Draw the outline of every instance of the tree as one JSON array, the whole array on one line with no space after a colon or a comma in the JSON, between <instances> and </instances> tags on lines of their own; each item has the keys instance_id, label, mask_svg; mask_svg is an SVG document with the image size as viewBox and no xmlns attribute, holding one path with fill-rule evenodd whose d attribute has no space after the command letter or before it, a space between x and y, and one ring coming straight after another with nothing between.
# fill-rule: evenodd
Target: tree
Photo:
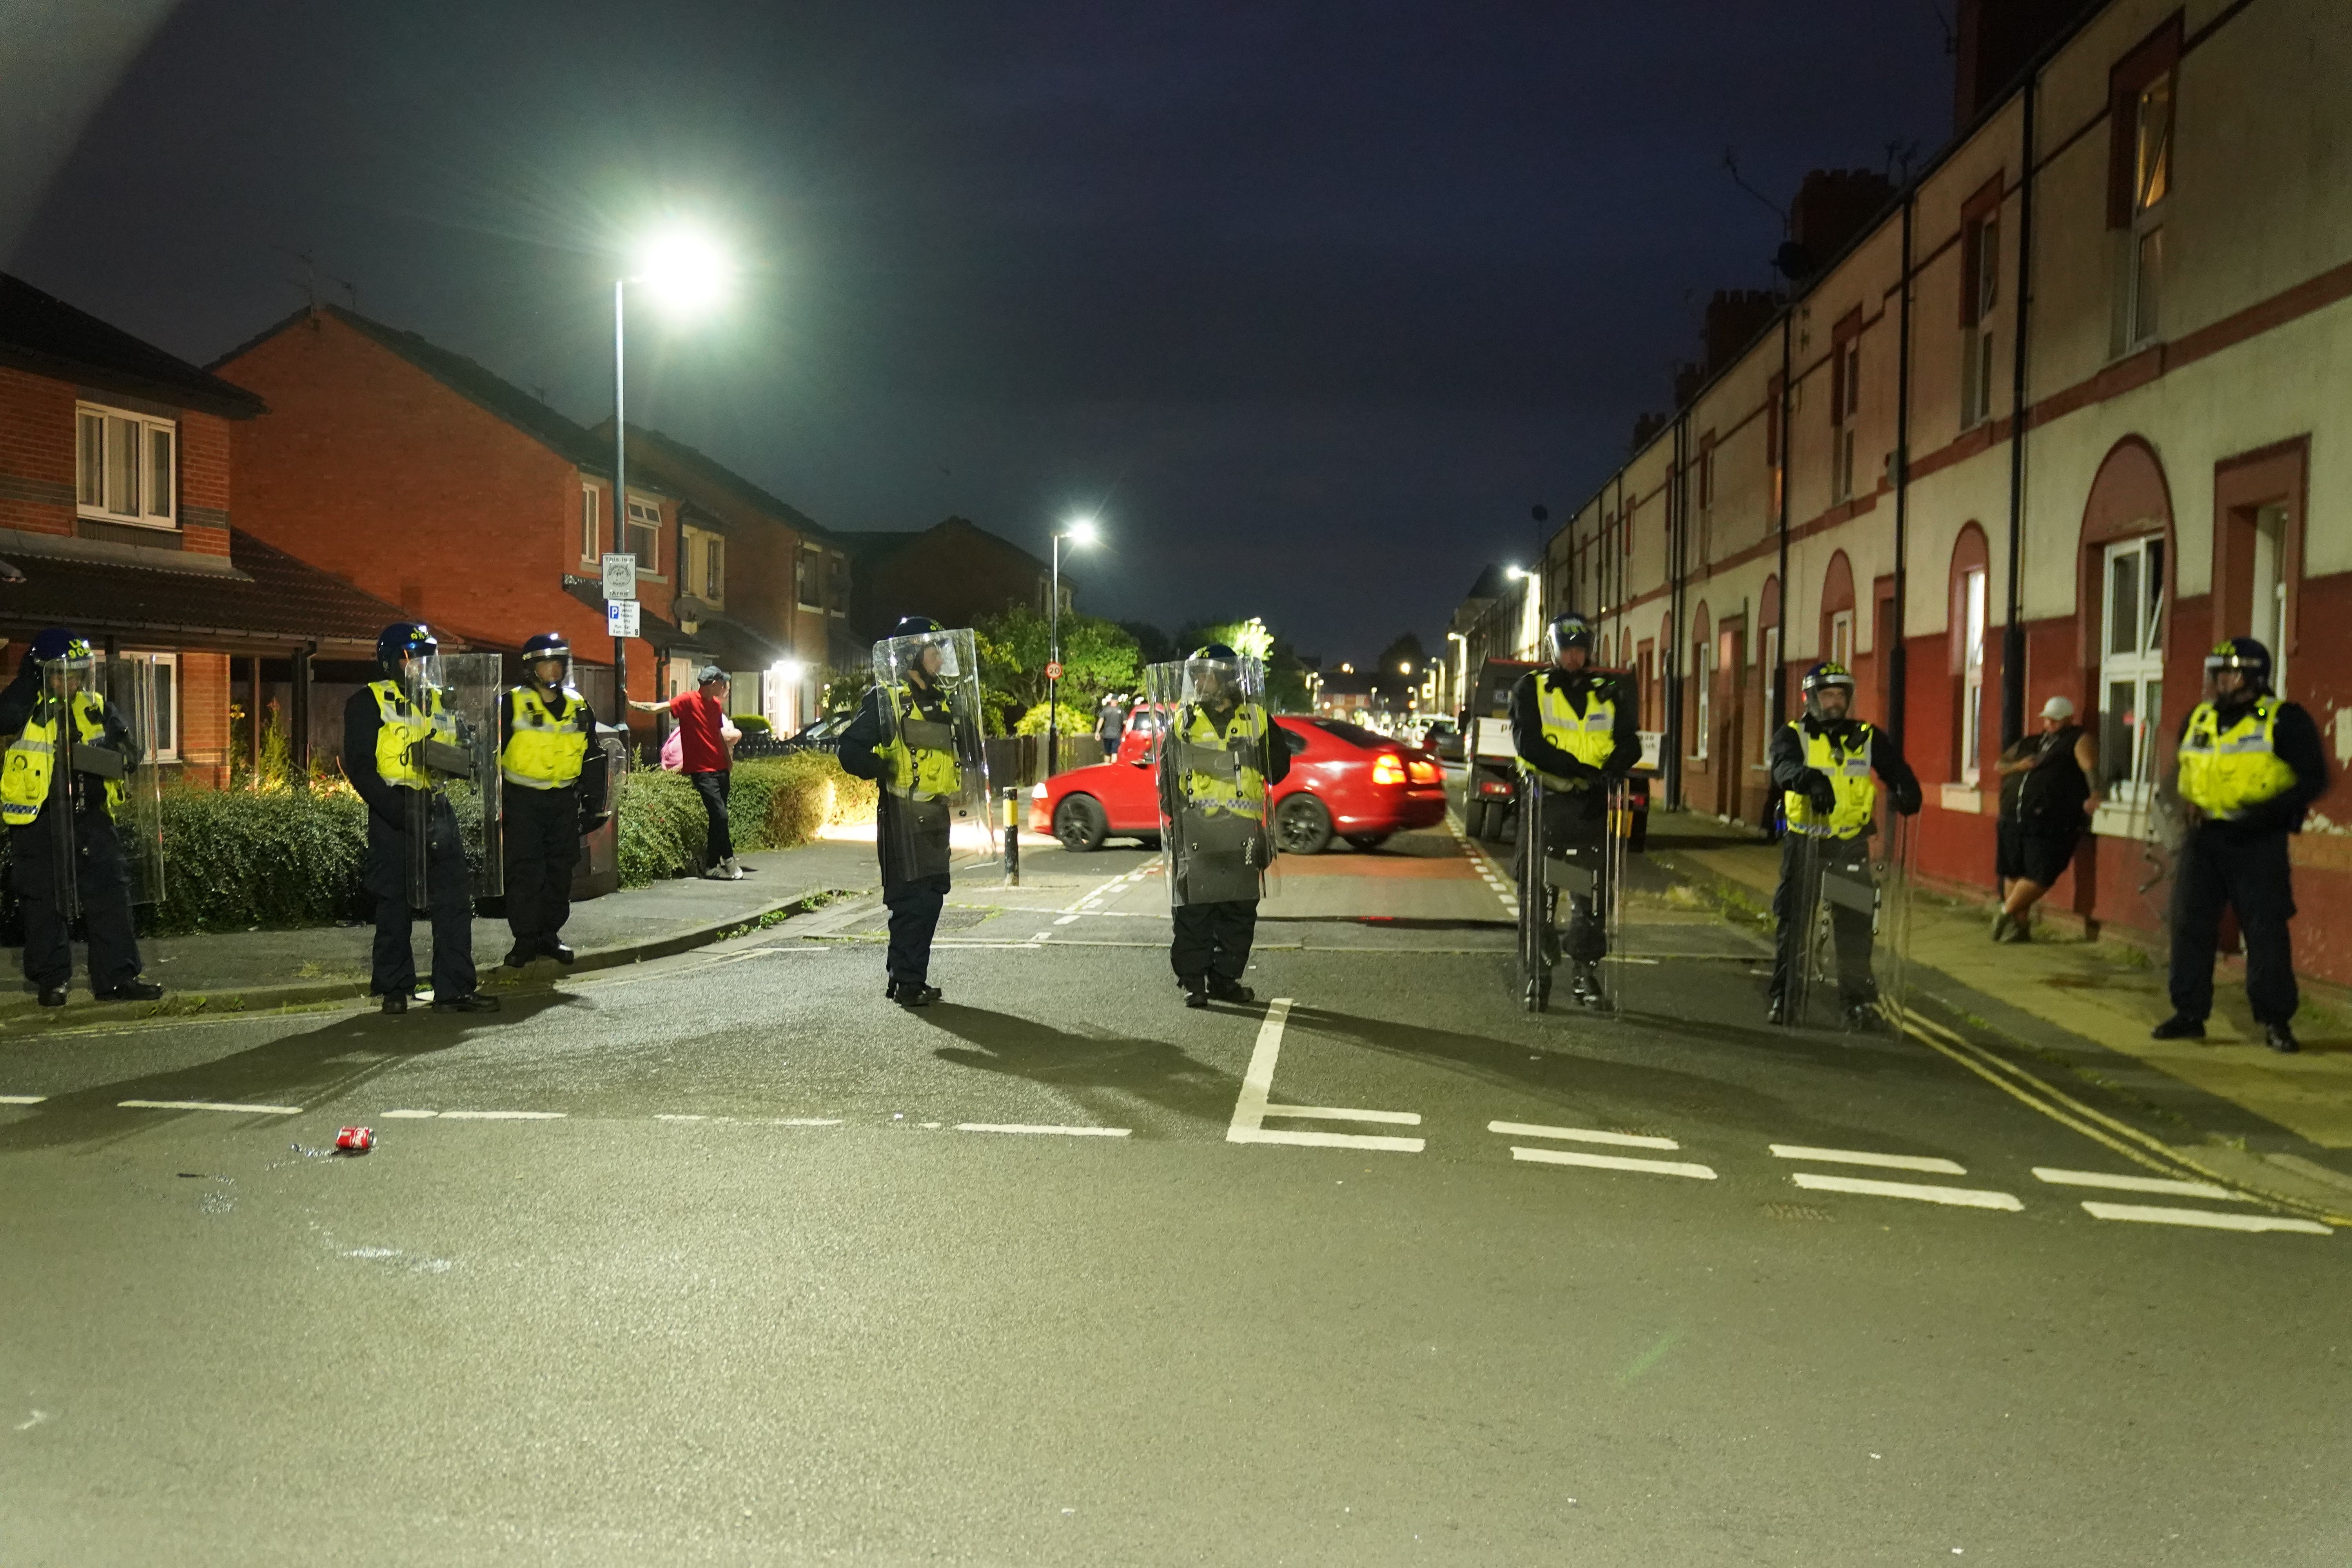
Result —
<instances>
[{"instance_id":1,"label":"tree","mask_svg":"<svg viewBox=\"0 0 2352 1568\"><path fill-rule=\"evenodd\" d=\"M1127 633L1137 644L1139 663L1145 666L1171 661L1188 649L1180 649L1169 634L1154 625L1139 621L1118 622L1119 629Z\"/></svg>"},{"instance_id":2,"label":"tree","mask_svg":"<svg viewBox=\"0 0 2352 1568\"><path fill-rule=\"evenodd\" d=\"M1260 658L1265 666L1266 700L1272 711L1304 712L1311 710L1311 694L1306 679L1307 668L1289 642L1271 631L1258 616L1244 620L1202 624L1181 629L1177 639L1186 650L1213 643L1223 643L1243 656Z\"/></svg>"},{"instance_id":3,"label":"tree","mask_svg":"<svg viewBox=\"0 0 2352 1568\"><path fill-rule=\"evenodd\" d=\"M1013 607L975 627L989 732L1001 734L1045 700L1051 637L1048 617L1027 607ZM1101 618L1073 613L1061 616L1060 636L1063 673L1058 697L1065 709L1090 711L1107 692L1137 690L1140 678L1136 639L1118 625ZM1079 734L1091 731L1090 720L1077 727Z\"/></svg>"}]
</instances>

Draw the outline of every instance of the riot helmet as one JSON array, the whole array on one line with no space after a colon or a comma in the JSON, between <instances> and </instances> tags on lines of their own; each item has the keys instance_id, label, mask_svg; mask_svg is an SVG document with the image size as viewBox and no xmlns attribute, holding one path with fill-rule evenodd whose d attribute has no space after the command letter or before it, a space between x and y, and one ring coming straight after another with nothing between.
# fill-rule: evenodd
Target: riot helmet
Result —
<instances>
[{"instance_id":1,"label":"riot helmet","mask_svg":"<svg viewBox=\"0 0 2352 1568\"><path fill-rule=\"evenodd\" d=\"M927 684L958 679L961 674L944 627L934 619L918 614L902 616L891 631L888 641L897 642L911 639L925 639L917 656L908 663L908 674L919 673Z\"/></svg>"},{"instance_id":2,"label":"riot helmet","mask_svg":"<svg viewBox=\"0 0 2352 1568\"><path fill-rule=\"evenodd\" d=\"M2242 636L2229 638L2217 645L2205 659L2204 668L2210 679L2225 671L2237 671L2241 678L2237 690L2252 696L2268 692L2273 664L2270 652L2263 643L2253 637Z\"/></svg>"},{"instance_id":3,"label":"riot helmet","mask_svg":"<svg viewBox=\"0 0 2352 1568\"><path fill-rule=\"evenodd\" d=\"M534 683L551 689L561 687L569 676L572 654L567 639L561 632L548 632L530 637L523 646L521 660L524 676ZM541 666L547 662L556 662L560 667L552 678L541 679Z\"/></svg>"},{"instance_id":4,"label":"riot helmet","mask_svg":"<svg viewBox=\"0 0 2352 1568\"><path fill-rule=\"evenodd\" d=\"M1233 647L1222 643L1213 643L1198 648L1186 659L1186 678L1194 701L1213 706L1225 706L1238 700L1239 690L1235 680L1240 657Z\"/></svg>"},{"instance_id":5,"label":"riot helmet","mask_svg":"<svg viewBox=\"0 0 2352 1568\"><path fill-rule=\"evenodd\" d=\"M1591 623L1580 614L1568 612L1556 616L1550 623L1547 632L1555 662L1570 648L1581 648L1586 656L1585 661L1588 665L1595 659L1596 637Z\"/></svg>"},{"instance_id":6,"label":"riot helmet","mask_svg":"<svg viewBox=\"0 0 2352 1568\"><path fill-rule=\"evenodd\" d=\"M1850 670L1835 661L1822 661L1811 668L1802 678L1801 685L1807 713L1817 720L1837 720L1849 716L1856 683ZM1827 693L1841 689L1845 693L1845 701L1835 714L1823 713L1821 699Z\"/></svg>"},{"instance_id":7,"label":"riot helmet","mask_svg":"<svg viewBox=\"0 0 2352 1568\"><path fill-rule=\"evenodd\" d=\"M95 658L92 647L84 636L68 628L53 626L44 629L36 635L30 645L30 657L35 662L45 663L58 661L86 662Z\"/></svg>"},{"instance_id":8,"label":"riot helmet","mask_svg":"<svg viewBox=\"0 0 2352 1568\"><path fill-rule=\"evenodd\" d=\"M388 626L380 633L377 644L377 658L380 668L386 676L398 677L405 660L431 658L438 654L437 640L424 623L402 622Z\"/></svg>"}]
</instances>

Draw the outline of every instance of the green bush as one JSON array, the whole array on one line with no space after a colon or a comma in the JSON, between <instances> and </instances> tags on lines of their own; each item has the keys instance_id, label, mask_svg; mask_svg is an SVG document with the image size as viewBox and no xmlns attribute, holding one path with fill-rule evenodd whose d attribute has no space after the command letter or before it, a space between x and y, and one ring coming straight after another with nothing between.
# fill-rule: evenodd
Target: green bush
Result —
<instances>
[{"instance_id":1,"label":"green bush","mask_svg":"<svg viewBox=\"0 0 2352 1568\"><path fill-rule=\"evenodd\" d=\"M1093 733L1096 721L1093 717L1066 703L1058 704L1058 729L1064 736L1082 736ZM1053 710L1046 703L1039 702L1024 713L1014 727L1013 733L1020 736L1043 735L1046 733L1049 716Z\"/></svg>"},{"instance_id":2,"label":"green bush","mask_svg":"<svg viewBox=\"0 0 2352 1568\"><path fill-rule=\"evenodd\" d=\"M366 806L347 784L338 781L306 788L216 790L174 784L163 793L166 899L142 916L142 929L155 934L324 925L360 916L368 907L359 883L366 847ZM742 852L789 847L806 842L830 824L871 820L877 786L845 775L829 753L804 752L742 763L733 770L731 802L735 842ZM638 886L697 870L706 826L699 800L684 776L653 770L628 774L616 803L622 882ZM467 826L478 816L478 799L464 790L452 802ZM0 835L0 864L5 864L6 838Z\"/></svg>"}]
</instances>

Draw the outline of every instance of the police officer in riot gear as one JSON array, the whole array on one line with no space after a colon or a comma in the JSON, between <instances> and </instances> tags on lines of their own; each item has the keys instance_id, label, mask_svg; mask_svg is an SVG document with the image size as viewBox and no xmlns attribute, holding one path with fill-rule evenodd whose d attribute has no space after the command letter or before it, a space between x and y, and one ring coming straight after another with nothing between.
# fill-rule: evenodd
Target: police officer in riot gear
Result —
<instances>
[{"instance_id":1,"label":"police officer in riot gear","mask_svg":"<svg viewBox=\"0 0 2352 1568\"><path fill-rule=\"evenodd\" d=\"M927 979L931 946L946 894L952 889L950 870L951 818L943 802L963 785L956 750L908 742L909 722L920 736L934 736L969 721L957 713L940 676L947 658L943 642L924 646L899 685L878 684L868 692L838 743L838 758L845 773L879 782L877 841L889 919L886 998L910 1008L929 1005L942 995ZM944 628L927 616L907 616L893 629L892 639L942 636Z\"/></svg>"},{"instance_id":2,"label":"police officer in riot gear","mask_svg":"<svg viewBox=\"0 0 2352 1568\"><path fill-rule=\"evenodd\" d=\"M472 948L472 885L455 812L422 758L425 741L452 737L455 727L436 691L423 687L422 663L438 653L437 638L423 624L396 623L383 629L378 644L379 678L353 693L346 704L342 763L345 774L369 808L368 843L362 884L377 903L371 984L385 1014L404 1014L416 988L408 873L412 809L417 791L429 795L417 817L426 826L427 900L433 931L432 974L436 1013L497 1012L499 1001L479 992Z\"/></svg>"},{"instance_id":3,"label":"police officer in riot gear","mask_svg":"<svg viewBox=\"0 0 2352 1568\"><path fill-rule=\"evenodd\" d=\"M1768 1013L1770 1022L1785 1022L1791 973L1805 945L1824 873L1840 873L1864 882L1870 881L1868 837L1875 821L1876 777L1885 780L1895 811L1908 816L1919 811L1922 790L1891 737L1850 714L1856 683L1845 666L1823 661L1807 671L1801 682L1805 711L1773 736L1767 753L1773 784L1781 790L1788 830L1783 838L1781 876L1774 896L1776 950ZM1868 1027L1877 1019L1877 991L1871 976L1871 914L1832 901L1832 917L1841 1003L1849 1026Z\"/></svg>"},{"instance_id":4,"label":"police officer in riot gear","mask_svg":"<svg viewBox=\"0 0 2352 1568\"><path fill-rule=\"evenodd\" d=\"M1604 870L1610 784L1627 776L1642 757L1636 712L1621 693L1618 677L1593 668L1594 631L1585 616L1569 612L1553 618L1548 635L1553 656L1552 668L1525 673L1513 691L1509 709L1514 743L1523 771L1541 783L1543 798L1540 824L1521 823L1520 854L1557 857L1592 872L1586 890L1570 889L1570 915L1565 947L1571 964L1571 994L1581 1004L1597 1006L1605 1000L1597 967L1606 954ZM1547 887L1541 918L1547 961L1561 951L1557 924L1558 889Z\"/></svg>"},{"instance_id":5,"label":"police officer in riot gear","mask_svg":"<svg viewBox=\"0 0 2352 1568\"><path fill-rule=\"evenodd\" d=\"M1160 774L1163 817L1184 838L1188 823L1208 827L1203 838L1214 836L1220 816L1250 841L1238 884L1254 884L1270 855L1265 824L1269 791L1287 776L1291 753L1287 741L1239 683L1240 656L1228 645L1211 644L1195 650L1184 666L1192 700L1179 705L1169 718L1171 744L1162 750ZM1255 992L1241 981L1247 969L1260 900L1253 897L1175 901L1170 961L1189 1008L1204 1008L1212 998L1231 1003L1251 1003Z\"/></svg>"},{"instance_id":6,"label":"police officer in riot gear","mask_svg":"<svg viewBox=\"0 0 2352 1568\"><path fill-rule=\"evenodd\" d=\"M2220 644L2205 661L2212 694L2189 714L2179 736L2176 787L2189 827L2178 860L2172 905L2169 990L2175 1015L2154 1027L2155 1038L2203 1038L2213 999L2212 973L2222 907L2234 910L2243 942L2249 1004L2270 1049L2288 1054L2300 1049L2290 1025L2299 1005L2288 926L2294 912L2286 836L2301 829L2306 812L2330 782L2316 727L2303 707L2278 698L2270 689L2271 655L2260 641L2242 636Z\"/></svg>"},{"instance_id":7,"label":"police officer in riot gear","mask_svg":"<svg viewBox=\"0 0 2352 1568\"><path fill-rule=\"evenodd\" d=\"M569 914L571 884L581 850L581 837L600 822L604 802L583 800L582 780L586 756L596 731L594 717L585 698L569 682L571 649L561 633L544 633L527 639L520 660L525 680L506 692L501 711L506 912L514 942L504 962L516 969L542 955L569 965L576 955L560 938Z\"/></svg>"},{"instance_id":8,"label":"police officer in riot gear","mask_svg":"<svg viewBox=\"0 0 2352 1568\"><path fill-rule=\"evenodd\" d=\"M0 762L0 819L10 831L10 858L26 928L23 969L45 1008L65 1005L71 971L70 925L77 898L85 921L91 990L98 1000L152 1000L163 996L163 987L143 980L131 910L129 867L115 819L127 793L121 779L62 765L69 749L111 753L124 773L142 764L142 751L122 717L94 685L96 657L86 638L54 626L37 634L11 683L0 692L0 735L10 738Z\"/></svg>"}]
</instances>

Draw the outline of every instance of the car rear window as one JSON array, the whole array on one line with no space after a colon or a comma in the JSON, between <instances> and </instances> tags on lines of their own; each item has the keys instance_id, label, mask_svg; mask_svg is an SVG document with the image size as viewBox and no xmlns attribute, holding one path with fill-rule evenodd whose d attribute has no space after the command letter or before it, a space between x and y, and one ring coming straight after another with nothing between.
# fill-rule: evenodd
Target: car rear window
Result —
<instances>
[{"instance_id":1,"label":"car rear window","mask_svg":"<svg viewBox=\"0 0 2352 1568\"><path fill-rule=\"evenodd\" d=\"M1381 749L1393 746L1395 742L1390 738L1356 724L1343 721L1319 720L1311 721L1315 727L1333 735L1360 749Z\"/></svg>"}]
</instances>

